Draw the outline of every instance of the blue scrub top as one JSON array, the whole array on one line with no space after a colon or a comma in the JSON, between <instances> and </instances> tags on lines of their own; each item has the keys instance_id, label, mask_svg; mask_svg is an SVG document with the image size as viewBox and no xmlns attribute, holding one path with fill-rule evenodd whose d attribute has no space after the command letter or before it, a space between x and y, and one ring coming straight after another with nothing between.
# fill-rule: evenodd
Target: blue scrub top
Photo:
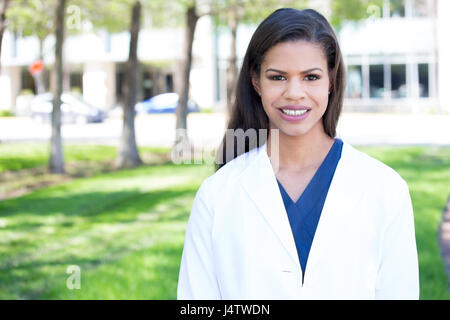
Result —
<instances>
[{"instance_id":1,"label":"blue scrub top","mask_svg":"<svg viewBox=\"0 0 450 320\"><path fill-rule=\"evenodd\" d=\"M294 237L302 271L302 283L304 280L305 271L308 257L314 236L324 204L333 176L341 155L343 143L341 139L336 139L329 152L298 200L294 203L277 178L277 180L289 220L292 231Z\"/></svg>"}]
</instances>

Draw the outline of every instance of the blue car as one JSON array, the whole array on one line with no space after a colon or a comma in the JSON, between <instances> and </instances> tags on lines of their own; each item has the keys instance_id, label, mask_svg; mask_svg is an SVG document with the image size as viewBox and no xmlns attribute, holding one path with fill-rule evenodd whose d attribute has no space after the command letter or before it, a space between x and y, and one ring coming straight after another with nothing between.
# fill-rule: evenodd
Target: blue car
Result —
<instances>
[{"instance_id":1,"label":"blue car","mask_svg":"<svg viewBox=\"0 0 450 320\"><path fill-rule=\"evenodd\" d=\"M178 103L179 98L177 93L164 93L152 97L144 101L140 102L136 104L135 109L137 113L175 113ZM188 112L200 112L199 107L197 103L189 99L188 102Z\"/></svg>"}]
</instances>

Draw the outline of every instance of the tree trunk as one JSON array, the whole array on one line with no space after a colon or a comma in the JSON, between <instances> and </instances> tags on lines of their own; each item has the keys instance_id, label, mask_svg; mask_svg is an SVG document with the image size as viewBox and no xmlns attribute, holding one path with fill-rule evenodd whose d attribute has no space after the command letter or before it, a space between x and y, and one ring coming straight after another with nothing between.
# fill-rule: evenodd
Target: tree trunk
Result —
<instances>
[{"instance_id":1,"label":"tree trunk","mask_svg":"<svg viewBox=\"0 0 450 320\"><path fill-rule=\"evenodd\" d=\"M139 155L136 142L135 131L135 110L137 86L137 71L138 63L137 54L138 38L140 26L141 10L141 4L140 0L136 0L133 5L132 10L130 33L130 46L126 72L125 101L123 107L123 128L119 146L118 155L115 164L117 168L122 168L135 167L143 163Z\"/></svg>"},{"instance_id":2,"label":"tree trunk","mask_svg":"<svg viewBox=\"0 0 450 320\"><path fill-rule=\"evenodd\" d=\"M235 97L235 89L237 78L237 72L238 74L237 65L236 44L237 32L238 20L238 16L237 7L233 6L229 12L228 21L228 25L231 31L231 42L230 51L229 64L227 70L227 107L228 113L230 116L232 107L234 103Z\"/></svg>"},{"instance_id":3,"label":"tree trunk","mask_svg":"<svg viewBox=\"0 0 450 320\"><path fill-rule=\"evenodd\" d=\"M6 12L9 1L10 0L0 0L0 58L1 56L2 42L3 34L5 29L6 23ZM1 60L0 62L0 72L1 70Z\"/></svg>"},{"instance_id":4,"label":"tree trunk","mask_svg":"<svg viewBox=\"0 0 450 320\"><path fill-rule=\"evenodd\" d=\"M41 72L33 74L33 77L35 81L35 87L37 94L42 94L46 92L44 74L44 70ZM43 61L43 45L45 38L40 37L39 40L39 60Z\"/></svg>"},{"instance_id":5,"label":"tree trunk","mask_svg":"<svg viewBox=\"0 0 450 320\"><path fill-rule=\"evenodd\" d=\"M61 99L63 79L63 60L62 62L63 54L64 30L64 17L66 0L58 0L56 8L56 21L55 25L56 29L55 60L56 82L55 90L53 94L52 129L50 147L50 153L49 170L53 173L62 174L65 172L64 167L63 153L61 131Z\"/></svg>"},{"instance_id":6,"label":"tree trunk","mask_svg":"<svg viewBox=\"0 0 450 320\"><path fill-rule=\"evenodd\" d=\"M181 143L186 146L189 145L187 133L187 105L189 94L189 82L192 60L192 51L195 29L199 17L196 12L196 5L194 1L192 6L187 9L186 14L186 20L187 18L183 56L181 67L181 77L179 77L178 89L179 97L179 101L176 113L176 126L177 132L175 144L177 146Z\"/></svg>"}]
</instances>

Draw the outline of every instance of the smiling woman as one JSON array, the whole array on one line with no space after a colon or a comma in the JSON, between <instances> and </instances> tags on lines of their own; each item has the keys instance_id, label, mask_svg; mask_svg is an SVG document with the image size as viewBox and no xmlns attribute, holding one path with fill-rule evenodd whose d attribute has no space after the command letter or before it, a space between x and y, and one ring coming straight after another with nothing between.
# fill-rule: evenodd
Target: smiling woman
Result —
<instances>
[{"instance_id":1,"label":"smiling woman","mask_svg":"<svg viewBox=\"0 0 450 320\"><path fill-rule=\"evenodd\" d=\"M330 87L326 58L321 47L306 41L299 40L297 41L283 42L276 45L267 52L261 67L262 74L253 76L252 81L256 91L261 92L261 98L264 109L270 120L270 129L281 129L280 134L285 134L289 136L293 136L308 132L315 126L320 132L324 132L323 125L321 119L327 108L329 87Z\"/></svg>"},{"instance_id":2,"label":"smiling woman","mask_svg":"<svg viewBox=\"0 0 450 320\"><path fill-rule=\"evenodd\" d=\"M419 295L418 265L412 206L408 185L393 169L356 149L336 136L336 127L342 107L345 84L344 64L335 33L325 18L314 10L279 9L266 18L257 28L247 49L237 86L235 103L226 134L218 151L217 171L203 182L196 195L187 227L178 283L178 299L417 299Z\"/></svg>"}]
</instances>

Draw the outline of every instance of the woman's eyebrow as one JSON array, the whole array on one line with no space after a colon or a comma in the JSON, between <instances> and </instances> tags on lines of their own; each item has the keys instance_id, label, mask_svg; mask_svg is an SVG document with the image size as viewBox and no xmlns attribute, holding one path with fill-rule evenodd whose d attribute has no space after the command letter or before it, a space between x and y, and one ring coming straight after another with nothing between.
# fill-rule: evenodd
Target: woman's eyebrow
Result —
<instances>
[{"instance_id":1,"label":"woman's eyebrow","mask_svg":"<svg viewBox=\"0 0 450 320\"><path fill-rule=\"evenodd\" d=\"M323 72L324 71L320 68L316 67L314 68L312 68L301 72L301 74L305 74L311 72L315 70L319 70ZM265 71L266 73L270 71L276 72L282 74L287 74L287 72L271 68L270 68Z\"/></svg>"}]
</instances>

